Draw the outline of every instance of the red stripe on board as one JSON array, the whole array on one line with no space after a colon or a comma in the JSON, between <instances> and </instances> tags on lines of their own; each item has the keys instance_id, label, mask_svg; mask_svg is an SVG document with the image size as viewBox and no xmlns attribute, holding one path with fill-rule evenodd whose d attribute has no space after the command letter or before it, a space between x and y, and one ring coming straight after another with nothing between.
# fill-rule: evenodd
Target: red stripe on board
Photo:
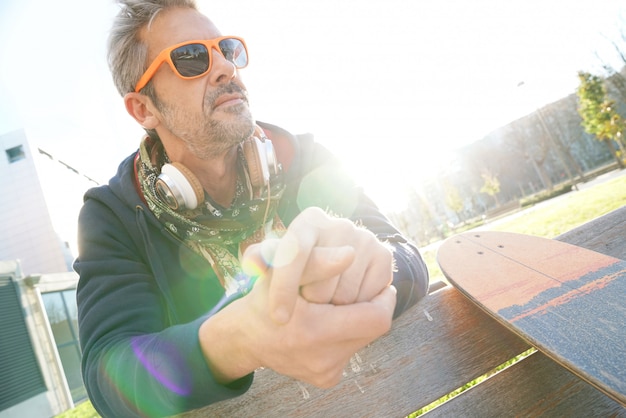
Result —
<instances>
[{"instance_id":1,"label":"red stripe on board","mask_svg":"<svg viewBox=\"0 0 626 418\"><path fill-rule=\"evenodd\" d=\"M565 304L576 298L590 294L595 291L603 289L615 280L623 276L625 270L608 275L606 275L601 278L585 284L579 288L570 291L542 305L521 314L509 320L512 323L524 318L535 315L541 315L546 313L549 308L557 307Z\"/></svg>"}]
</instances>

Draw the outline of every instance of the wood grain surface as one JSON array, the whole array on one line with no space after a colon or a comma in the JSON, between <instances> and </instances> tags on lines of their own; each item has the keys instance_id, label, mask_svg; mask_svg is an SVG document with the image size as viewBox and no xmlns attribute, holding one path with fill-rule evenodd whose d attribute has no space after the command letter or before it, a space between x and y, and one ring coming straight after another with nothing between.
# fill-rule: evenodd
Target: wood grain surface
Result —
<instances>
[{"instance_id":1,"label":"wood grain surface","mask_svg":"<svg viewBox=\"0 0 626 418\"><path fill-rule=\"evenodd\" d=\"M488 316L478 310L458 292L449 287L427 297L395 320L391 332L356 354L346 368L343 381L331 390L323 390L280 375L268 369L257 370L254 384L246 394L190 413L186 417L338 417L402 417L458 388L461 382L467 382L529 348L527 344Z\"/></svg>"},{"instance_id":2,"label":"wood grain surface","mask_svg":"<svg viewBox=\"0 0 626 418\"><path fill-rule=\"evenodd\" d=\"M442 287L435 283L431 287L436 290L396 320L390 332L361 351L346 368L345 379L333 389L321 390L266 370L257 371L252 388L245 395L189 412L186 417L403 417L485 373L528 348L528 344L482 311L451 286ZM520 416L590 416L626 417L626 409L539 352L429 412L429 416L498 418ZM557 239L626 260L626 206L561 235Z\"/></svg>"}]
</instances>

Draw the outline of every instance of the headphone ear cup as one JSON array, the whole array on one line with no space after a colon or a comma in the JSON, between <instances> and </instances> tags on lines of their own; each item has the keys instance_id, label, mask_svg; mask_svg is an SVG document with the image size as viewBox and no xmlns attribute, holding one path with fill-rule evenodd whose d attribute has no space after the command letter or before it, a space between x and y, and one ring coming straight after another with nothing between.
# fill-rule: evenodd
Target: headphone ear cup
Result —
<instances>
[{"instance_id":1,"label":"headphone ear cup","mask_svg":"<svg viewBox=\"0 0 626 418\"><path fill-rule=\"evenodd\" d=\"M243 148L244 156L246 161L251 184L255 188L264 187L269 180L269 174L267 168L267 163L264 158L265 156L261 151L261 147L265 146L257 137L251 137L243 142Z\"/></svg>"},{"instance_id":2,"label":"headphone ear cup","mask_svg":"<svg viewBox=\"0 0 626 418\"><path fill-rule=\"evenodd\" d=\"M163 165L161 172L155 184L157 193L161 199L173 210L186 209L192 210L198 207L204 200L204 191L202 186L199 181L191 171L183 165L177 162Z\"/></svg>"},{"instance_id":3,"label":"headphone ear cup","mask_svg":"<svg viewBox=\"0 0 626 418\"><path fill-rule=\"evenodd\" d=\"M175 162L171 164L180 171L188 182L188 184L191 188L197 202L194 208L189 209L194 209L200 204L204 201L204 190L200 182L196 176L186 167L182 164L178 162Z\"/></svg>"}]
</instances>

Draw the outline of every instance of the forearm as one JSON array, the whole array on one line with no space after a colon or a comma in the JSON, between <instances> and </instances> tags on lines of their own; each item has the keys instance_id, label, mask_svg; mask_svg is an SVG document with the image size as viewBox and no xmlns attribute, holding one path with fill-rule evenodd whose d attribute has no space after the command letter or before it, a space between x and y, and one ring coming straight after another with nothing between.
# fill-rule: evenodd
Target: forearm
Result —
<instances>
[{"instance_id":1,"label":"forearm","mask_svg":"<svg viewBox=\"0 0 626 418\"><path fill-rule=\"evenodd\" d=\"M99 205L90 202L84 211L80 225L80 255L74 267L80 276L77 294L80 339L83 355L83 376L86 388L95 407L105 417L171 415L243 394L251 383L251 376L233 386L226 387L217 382L206 363L198 339L198 331L205 318L199 317L210 309L211 288L193 288L196 293L186 292L180 297L186 304L204 306L199 313L187 314L185 322L174 319L185 310L173 311L169 306L152 270L144 261L152 259L158 271L163 271L158 254L152 257L142 254L139 247L131 247L133 242L128 233L129 225L120 225L117 219ZM185 276L175 270L168 275L181 278L180 283L192 283L195 276Z\"/></svg>"},{"instance_id":2,"label":"forearm","mask_svg":"<svg viewBox=\"0 0 626 418\"><path fill-rule=\"evenodd\" d=\"M148 334L121 339L113 345L91 350L86 356L84 377L93 403L104 416L169 416L242 394L251 384L251 376L229 387L220 384L212 375L200 351L197 336L197 332L202 320L193 323L172 327L156 334Z\"/></svg>"},{"instance_id":3,"label":"forearm","mask_svg":"<svg viewBox=\"0 0 626 418\"><path fill-rule=\"evenodd\" d=\"M217 383L228 385L239 379L243 378L262 366L248 351L249 345L245 340L245 336L241 332L241 321L247 320L238 315L239 310L237 305L241 303L236 302L206 319L200 326L198 332L199 344L206 363Z\"/></svg>"}]
</instances>

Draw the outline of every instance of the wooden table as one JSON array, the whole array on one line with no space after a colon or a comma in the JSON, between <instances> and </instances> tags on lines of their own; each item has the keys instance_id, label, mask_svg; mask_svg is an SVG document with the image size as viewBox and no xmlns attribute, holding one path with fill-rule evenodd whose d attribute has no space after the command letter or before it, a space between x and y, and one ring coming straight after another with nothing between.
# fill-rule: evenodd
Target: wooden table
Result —
<instances>
[{"instance_id":1,"label":"wooden table","mask_svg":"<svg viewBox=\"0 0 626 418\"><path fill-rule=\"evenodd\" d=\"M432 285L430 295L395 320L391 332L356 354L346 369L343 381L332 389L322 390L266 370L257 371L254 384L243 396L188 413L185 417L339 417L404 417L492 370L497 366L529 349L529 345L468 302L460 293L450 286ZM587 416L613 416L626 417L626 408L606 396L541 354L537 352L428 413L428 417ZM601 217L562 235L558 239L626 260L626 206ZM622 362L626 368L626 359L615 359Z\"/></svg>"}]
</instances>

